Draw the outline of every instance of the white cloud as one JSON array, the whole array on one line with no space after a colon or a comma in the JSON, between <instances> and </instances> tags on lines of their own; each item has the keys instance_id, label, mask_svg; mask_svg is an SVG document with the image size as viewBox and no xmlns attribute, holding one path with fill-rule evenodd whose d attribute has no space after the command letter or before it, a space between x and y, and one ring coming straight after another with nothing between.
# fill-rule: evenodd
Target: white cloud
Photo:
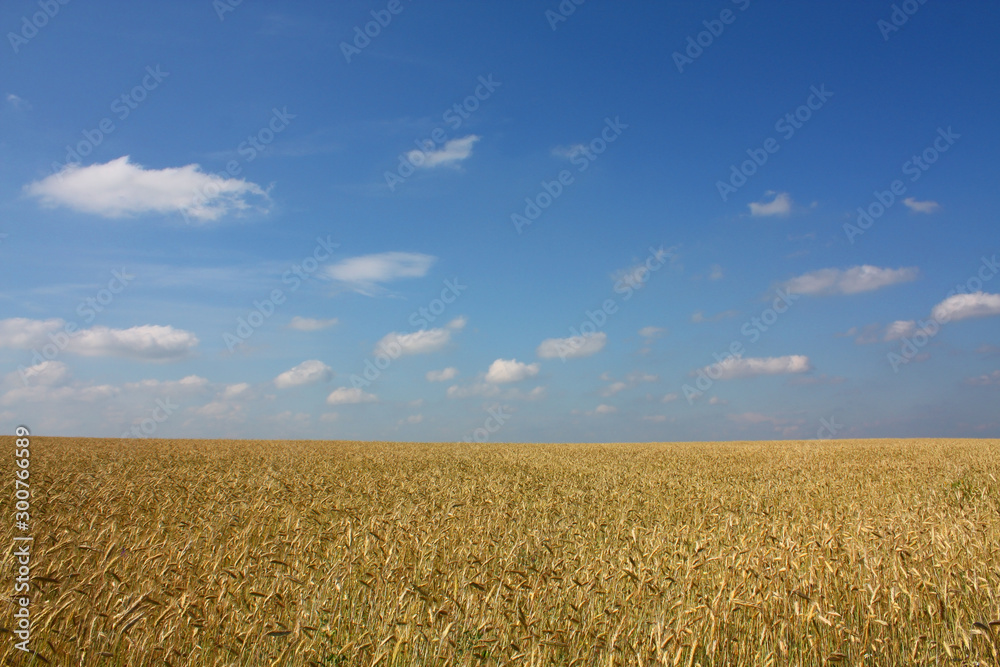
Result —
<instances>
[{"instance_id":1,"label":"white cloud","mask_svg":"<svg viewBox=\"0 0 1000 667\"><path fill-rule=\"evenodd\" d=\"M902 338L912 336L916 329L916 321L896 321L887 326L883 339L885 341L890 341L902 339Z\"/></svg>"},{"instance_id":2,"label":"white cloud","mask_svg":"<svg viewBox=\"0 0 1000 667\"><path fill-rule=\"evenodd\" d=\"M474 135L469 135L447 141L439 150L426 152L419 150L413 150L407 153L407 157L411 163L419 168L429 168L452 165L471 157L473 146L481 137Z\"/></svg>"},{"instance_id":3,"label":"white cloud","mask_svg":"<svg viewBox=\"0 0 1000 667\"><path fill-rule=\"evenodd\" d=\"M537 356L542 359L555 358L579 358L591 356L603 349L607 341L607 336L603 331L593 334L587 334L565 338L552 338L544 340L538 347L536 351Z\"/></svg>"},{"instance_id":4,"label":"white cloud","mask_svg":"<svg viewBox=\"0 0 1000 667\"><path fill-rule=\"evenodd\" d=\"M359 388L352 388L342 387L335 390L329 394L326 400L326 404L333 405L356 404L378 401L377 396L365 392Z\"/></svg>"},{"instance_id":5,"label":"white cloud","mask_svg":"<svg viewBox=\"0 0 1000 667\"><path fill-rule=\"evenodd\" d=\"M908 197L902 201L909 209L915 212L929 214L933 213L940 209L940 205L934 201L919 201L912 197Z\"/></svg>"},{"instance_id":6,"label":"white cloud","mask_svg":"<svg viewBox=\"0 0 1000 667\"><path fill-rule=\"evenodd\" d=\"M391 357L431 353L443 349L451 340L452 332L462 329L465 324L465 318L460 317L451 321L444 328L428 329L423 329L410 333L391 332L385 336L374 346L373 354L385 354Z\"/></svg>"},{"instance_id":7,"label":"white cloud","mask_svg":"<svg viewBox=\"0 0 1000 667\"><path fill-rule=\"evenodd\" d=\"M385 290L379 284L407 278L419 278L425 276L436 260L436 257L420 253L400 252L386 252L344 259L326 269L327 276L348 286L356 292L370 296Z\"/></svg>"},{"instance_id":8,"label":"white cloud","mask_svg":"<svg viewBox=\"0 0 1000 667\"><path fill-rule=\"evenodd\" d=\"M912 281L917 279L919 272L916 267L893 269L864 265L843 270L830 268L818 270L794 278L782 284L783 288L793 294L815 295L852 294L870 291L893 285Z\"/></svg>"},{"instance_id":9,"label":"white cloud","mask_svg":"<svg viewBox=\"0 0 1000 667\"><path fill-rule=\"evenodd\" d=\"M668 393L662 397L661 402L664 403L669 403L678 400L680 394L674 393Z\"/></svg>"},{"instance_id":10,"label":"white cloud","mask_svg":"<svg viewBox=\"0 0 1000 667\"><path fill-rule=\"evenodd\" d=\"M406 418L406 423L411 424L418 424L423 422L424 418L422 414L417 414L415 415L411 415Z\"/></svg>"},{"instance_id":11,"label":"white cloud","mask_svg":"<svg viewBox=\"0 0 1000 667\"><path fill-rule=\"evenodd\" d=\"M107 356L124 357L148 361L170 361L186 357L199 344L199 339L193 333L168 326L146 325L123 329L112 329L100 326L78 332L71 337L66 350L82 356Z\"/></svg>"},{"instance_id":12,"label":"white cloud","mask_svg":"<svg viewBox=\"0 0 1000 667\"><path fill-rule=\"evenodd\" d=\"M612 414L617 412L617 408L606 404L600 404L595 408L594 412L599 415Z\"/></svg>"},{"instance_id":13,"label":"white cloud","mask_svg":"<svg viewBox=\"0 0 1000 667\"><path fill-rule=\"evenodd\" d=\"M965 294L957 294L949 297L932 308L932 317L940 322L955 321L971 318L1000 315L1000 294L980 292Z\"/></svg>"},{"instance_id":14,"label":"white cloud","mask_svg":"<svg viewBox=\"0 0 1000 667\"><path fill-rule=\"evenodd\" d=\"M10 318L0 321L0 348L30 349L52 344L72 354L91 357L106 356L123 357L149 361L169 361L186 357L198 344L199 340L193 333L168 326L150 325L139 326L126 329L112 329L101 326L76 331L71 335L65 333L65 323L62 319L34 320L26 318Z\"/></svg>"},{"instance_id":15,"label":"white cloud","mask_svg":"<svg viewBox=\"0 0 1000 667\"><path fill-rule=\"evenodd\" d=\"M129 161L129 155L108 162L83 167L69 163L59 172L25 186L26 195L39 198L43 205L49 207L63 206L79 211L112 218L148 213L180 213L199 222L214 221L232 212L243 212L253 207L248 198L257 198L260 203L268 203L268 194L258 185L241 179L227 178L202 172L196 163L177 168L146 169Z\"/></svg>"},{"instance_id":16,"label":"white cloud","mask_svg":"<svg viewBox=\"0 0 1000 667\"><path fill-rule=\"evenodd\" d=\"M652 326L647 326L640 329L638 332L641 337L648 338L654 338L662 336L666 334L668 330L664 328Z\"/></svg>"},{"instance_id":17,"label":"white cloud","mask_svg":"<svg viewBox=\"0 0 1000 667\"><path fill-rule=\"evenodd\" d=\"M441 370L433 370L426 373L425 377L428 382L441 382L450 380L454 378L458 375L458 370L453 367L448 367Z\"/></svg>"},{"instance_id":18,"label":"white cloud","mask_svg":"<svg viewBox=\"0 0 1000 667\"><path fill-rule=\"evenodd\" d=\"M539 363L527 364L513 359L509 360L497 359L490 366L485 376L486 383L501 384L521 381L528 378L536 376L540 369Z\"/></svg>"},{"instance_id":19,"label":"white cloud","mask_svg":"<svg viewBox=\"0 0 1000 667\"><path fill-rule=\"evenodd\" d=\"M710 378L725 380L763 375L786 374L808 372L811 368L808 357L803 355L788 355L790 356L759 358L751 358L729 357L716 364L711 365L702 369Z\"/></svg>"},{"instance_id":20,"label":"white cloud","mask_svg":"<svg viewBox=\"0 0 1000 667\"><path fill-rule=\"evenodd\" d=\"M752 216L757 217L780 216L785 216L790 213L792 205L792 201L788 193L777 193L773 191L769 191L764 194L773 198L769 201L753 202L748 205Z\"/></svg>"},{"instance_id":21,"label":"white cloud","mask_svg":"<svg viewBox=\"0 0 1000 667\"><path fill-rule=\"evenodd\" d=\"M325 319L317 319L294 316L288 325L288 328L299 331L308 332L316 331L332 327L338 323L337 318Z\"/></svg>"},{"instance_id":22,"label":"white cloud","mask_svg":"<svg viewBox=\"0 0 1000 667\"><path fill-rule=\"evenodd\" d=\"M24 403L42 403L48 405L50 410L58 410L56 404L63 401L70 401L91 403L117 395L121 390L110 385L86 385L72 382L68 368L64 363L57 361L46 361L25 369L23 383L18 372L13 372L4 377L4 385L11 388L0 397L0 405L6 406Z\"/></svg>"},{"instance_id":23,"label":"white cloud","mask_svg":"<svg viewBox=\"0 0 1000 667\"><path fill-rule=\"evenodd\" d=\"M722 268L719 264L713 264L708 278L710 280L721 280L724 276L724 272Z\"/></svg>"},{"instance_id":24,"label":"white cloud","mask_svg":"<svg viewBox=\"0 0 1000 667\"><path fill-rule=\"evenodd\" d=\"M23 376L23 382L39 386L52 386L62 384L69 380L70 374L67 365L62 362L50 360L25 368ZM22 382L19 371L13 371L6 376L4 384L8 386L14 386Z\"/></svg>"},{"instance_id":25,"label":"white cloud","mask_svg":"<svg viewBox=\"0 0 1000 667\"><path fill-rule=\"evenodd\" d=\"M289 370L282 373L274 379L275 386L280 389L328 381L334 377L334 372L328 365L318 360L307 360Z\"/></svg>"},{"instance_id":26,"label":"white cloud","mask_svg":"<svg viewBox=\"0 0 1000 667\"><path fill-rule=\"evenodd\" d=\"M64 327L65 323L62 319L56 318L45 320L34 320L26 318L9 318L0 321L0 347L19 349L29 349L43 345L49 342L48 334L57 332Z\"/></svg>"},{"instance_id":27,"label":"white cloud","mask_svg":"<svg viewBox=\"0 0 1000 667\"><path fill-rule=\"evenodd\" d=\"M241 399L249 399L255 395L249 383L244 382L226 385L220 393L219 397L224 400Z\"/></svg>"},{"instance_id":28,"label":"white cloud","mask_svg":"<svg viewBox=\"0 0 1000 667\"><path fill-rule=\"evenodd\" d=\"M601 392L601 396L608 397L612 396L628 388L628 384L626 382L618 381L611 384L605 388Z\"/></svg>"},{"instance_id":29,"label":"white cloud","mask_svg":"<svg viewBox=\"0 0 1000 667\"><path fill-rule=\"evenodd\" d=\"M708 401L709 405L728 405L728 401L727 401L716 396L712 396Z\"/></svg>"}]
</instances>

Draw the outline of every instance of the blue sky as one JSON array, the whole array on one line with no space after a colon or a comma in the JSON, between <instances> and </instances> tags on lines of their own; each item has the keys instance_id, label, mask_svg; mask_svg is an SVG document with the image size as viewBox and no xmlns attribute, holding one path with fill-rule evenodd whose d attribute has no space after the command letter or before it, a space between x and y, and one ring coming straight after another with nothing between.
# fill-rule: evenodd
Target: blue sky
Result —
<instances>
[{"instance_id":1,"label":"blue sky","mask_svg":"<svg viewBox=\"0 0 1000 667\"><path fill-rule=\"evenodd\" d=\"M753 0L660 3L556 2L288 2L85 3L17 0L3 4L0 70L0 364L0 423L50 435L524 441L616 441L866 437L999 437L1000 303L998 199L1000 10L994 3L766 3Z\"/></svg>"}]
</instances>

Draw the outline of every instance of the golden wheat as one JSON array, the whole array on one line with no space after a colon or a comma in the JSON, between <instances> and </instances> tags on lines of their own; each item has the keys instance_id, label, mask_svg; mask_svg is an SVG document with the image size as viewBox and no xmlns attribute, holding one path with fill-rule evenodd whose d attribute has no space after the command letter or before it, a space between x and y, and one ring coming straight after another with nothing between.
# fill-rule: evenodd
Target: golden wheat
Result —
<instances>
[{"instance_id":1,"label":"golden wheat","mask_svg":"<svg viewBox=\"0 0 1000 667\"><path fill-rule=\"evenodd\" d=\"M33 438L33 664L88 665L804 665L1000 665L1000 441L924 440L604 445L440 444L115 440ZM30 664L6 629L0 653L10 665ZM5 517L13 516L12 490L0 499ZM13 587L14 563L8 552L4 569ZM12 527L6 520L0 538L11 545ZM10 625L14 604L8 597L3 625Z\"/></svg>"}]
</instances>

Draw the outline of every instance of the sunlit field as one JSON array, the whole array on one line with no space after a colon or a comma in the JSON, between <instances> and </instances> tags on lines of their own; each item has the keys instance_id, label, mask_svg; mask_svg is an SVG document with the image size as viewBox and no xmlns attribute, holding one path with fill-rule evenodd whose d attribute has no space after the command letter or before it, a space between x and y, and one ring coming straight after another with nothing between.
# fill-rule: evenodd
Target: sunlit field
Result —
<instances>
[{"instance_id":1,"label":"sunlit field","mask_svg":"<svg viewBox=\"0 0 1000 667\"><path fill-rule=\"evenodd\" d=\"M73 665L886 665L1000 665L1000 440L901 440L573 445L121 440L32 438L32 599L34 664ZM6 627L0 652L13 665L30 664ZM12 619L12 584L6 587L4 624ZM11 493L2 494L4 517L13 516ZM12 583L15 566L8 549L4 572ZM10 520L3 522L4 542L12 545Z\"/></svg>"}]
</instances>

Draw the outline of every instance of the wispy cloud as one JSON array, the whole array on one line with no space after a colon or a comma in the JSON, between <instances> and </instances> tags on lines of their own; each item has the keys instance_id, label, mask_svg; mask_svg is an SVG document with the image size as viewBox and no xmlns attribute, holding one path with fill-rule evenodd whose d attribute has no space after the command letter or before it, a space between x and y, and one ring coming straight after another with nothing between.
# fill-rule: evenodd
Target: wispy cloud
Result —
<instances>
[{"instance_id":1,"label":"wispy cloud","mask_svg":"<svg viewBox=\"0 0 1000 667\"><path fill-rule=\"evenodd\" d=\"M341 387L330 393L325 402L330 405L340 405L357 404L375 402L379 399L374 394L368 393L359 388L355 388Z\"/></svg>"},{"instance_id":2,"label":"wispy cloud","mask_svg":"<svg viewBox=\"0 0 1000 667\"><path fill-rule=\"evenodd\" d=\"M607 341L607 336L603 331L593 334L587 334L562 338L552 338L544 340L538 347L536 351L537 356L542 359L557 358L579 358L591 356L603 349Z\"/></svg>"},{"instance_id":3,"label":"wispy cloud","mask_svg":"<svg viewBox=\"0 0 1000 667\"><path fill-rule=\"evenodd\" d=\"M877 267L869 265L861 265L844 270L831 268L814 271L791 279L780 285L787 291L795 294L812 295L856 294L916 280L920 274L916 267L894 269Z\"/></svg>"},{"instance_id":4,"label":"wispy cloud","mask_svg":"<svg viewBox=\"0 0 1000 667\"><path fill-rule=\"evenodd\" d=\"M930 214L939 210L940 206L937 202L928 200L929 201L919 201L912 197L908 197L903 200L903 202L910 210L919 213Z\"/></svg>"},{"instance_id":5,"label":"wispy cloud","mask_svg":"<svg viewBox=\"0 0 1000 667\"><path fill-rule=\"evenodd\" d=\"M426 275L436 260L434 256L419 253L403 252L385 252L348 258L340 261L326 269L327 276L343 284L353 291L369 296L385 292L381 284L409 278L420 278Z\"/></svg>"},{"instance_id":6,"label":"wispy cloud","mask_svg":"<svg viewBox=\"0 0 1000 667\"><path fill-rule=\"evenodd\" d=\"M45 207L64 207L109 218L116 218L151 213L169 214L179 213L198 222L216 221L230 213L242 213L255 208L264 212L269 201L267 192L258 185L241 179L226 178L202 172L196 163L177 168L147 169L129 161L129 155L108 162L84 167L73 164L66 165L60 172L24 186L25 193L40 200Z\"/></svg>"},{"instance_id":7,"label":"wispy cloud","mask_svg":"<svg viewBox=\"0 0 1000 667\"><path fill-rule=\"evenodd\" d=\"M334 326L339 322L336 318L326 319L319 319L307 318L299 316L294 316L288 325L288 328L296 331L309 332L321 330Z\"/></svg>"},{"instance_id":8,"label":"wispy cloud","mask_svg":"<svg viewBox=\"0 0 1000 667\"><path fill-rule=\"evenodd\" d=\"M455 165L471 157L474 144L482 138L476 135L469 135L464 137L448 140L439 150L426 152L415 149L406 154L411 163L419 168L430 168Z\"/></svg>"},{"instance_id":9,"label":"wispy cloud","mask_svg":"<svg viewBox=\"0 0 1000 667\"><path fill-rule=\"evenodd\" d=\"M428 371L425 375L426 380L430 382L444 382L455 378L458 374L457 368L452 367L448 367L443 369Z\"/></svg>"},{"instance_id":10,"label":"wispy cloud","mask_svg":"<svg viewBox=\"0 0 1000 667\"><path fill-rule=\"evenodd\" d=\"M789 355L779 357L753 358L729 357L718 363L701 369L707 374L718 375L719 379L726 380L764 375L771 375L801 373L811 370L809 358L804 355Z\"/></svg>"}]
</instances>

